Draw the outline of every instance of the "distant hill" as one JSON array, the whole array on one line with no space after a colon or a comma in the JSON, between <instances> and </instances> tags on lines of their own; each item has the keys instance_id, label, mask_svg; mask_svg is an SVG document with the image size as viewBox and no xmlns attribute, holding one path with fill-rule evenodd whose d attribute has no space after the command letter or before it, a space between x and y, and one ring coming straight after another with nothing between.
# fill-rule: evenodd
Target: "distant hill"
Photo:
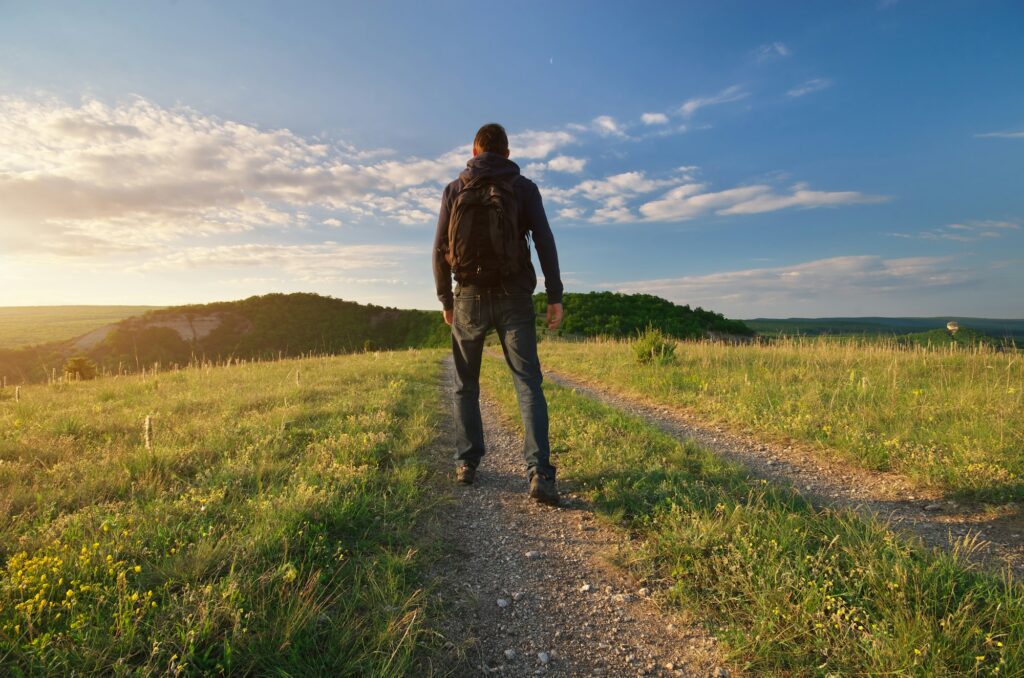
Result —
<instances>
[{"instance_id":1,"label":"distant hill","mask_svg":"<svg viewBox=\"0 0 1024 678\"><path fill-rule=\"evenodd\" d=\"M1005 340L1000 338L996 338L968 327L961 327L955 334L949 332L945 329L936 329L928 331L897 336L897 341L911 345L938 347L955 345L968 347L983 344L994 346L1002 344Z\"/></svg>"},{"instance_id":2,"label":"distant hill","mask_svg":"<svg viewBox=\"0 0 1024 678\"><path fill-rule=\"evenodd\" d=\"M681 306L659 297L646 294L626 294L611 292L590 292L586 293L566 293L563 298L565 317L561 330L564 335L630 337L650 326L660 329L667 334L683 339L705 337L713 334L751 336L755 333L742 321L726 319L723 315L697 307L693 309L688 305ZM544 317L547 301L546 294L537 294L534 299L539 321Z\"/></svg>"},{"instance_id":3,"label":"distant hill","mask_svg":"<svg viewBox=\"0 0 1024 678\"><path fill-rule=\"evenodd\" d=\"M81 305L77 306L46 306L0 307L0 349L20 347L67 340L103 326L162 307L158 306Z\"/></svg>"},{"instance_id":4,"label":"distant hill","mask_svg":"<svg viewBox=\"0 0 1024 678\"><path fill-rule=\"evenodd\" d=\"M1024 319L996 319L950 316L946 317L855 317L774 319L764 318L745 320L746 324L759 333L767 335L805 335L809 336L826 335L904 335L944 329L948 321L957 321L962 328L968 328L996 339L1011 339L1020 344L1024 339Z\"/></svg>"},{"instance_id":5,"label":"distant hill","mask_svg":"<svg viewBox=\"0 0 1024 678\"><path fill-rule=\"evenodd\" d=\"M337 354L367 349L389 349L447 344L449 334L439 312L397 309L356 303L314 294L298 293L255 296L244 300L163 308L101 327L68 341L52 342L18 350L0 350L0 374L15 382L44 381L54 368L60 371L67 357L84 354L109 373L121 369L133 372L158 362L166 368L174 364L184 365L196 359L223 360L232 357L249 359L259 357L293 356L311 352Z\"/></svg>"}]
</instances>

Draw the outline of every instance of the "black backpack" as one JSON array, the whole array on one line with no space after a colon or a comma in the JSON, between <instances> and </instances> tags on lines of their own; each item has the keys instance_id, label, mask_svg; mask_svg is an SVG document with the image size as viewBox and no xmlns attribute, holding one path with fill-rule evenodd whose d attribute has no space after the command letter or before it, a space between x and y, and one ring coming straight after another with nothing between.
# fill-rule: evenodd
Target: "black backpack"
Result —
<instances>
[{"instance_id":1,"label":"black backpack","mask_svg":"<svg viewBox=\"0 0 1024 678\"><path fill-rule=\"evenodd\" d=\"M454 199L449 220L446 258L458 283L483 286L498 286L502 280L523 270L530 256L525 235L519 229L519 204L513 187L518 176L506 177L478 177L465 184Z\"/></svg>"}]
</instances>

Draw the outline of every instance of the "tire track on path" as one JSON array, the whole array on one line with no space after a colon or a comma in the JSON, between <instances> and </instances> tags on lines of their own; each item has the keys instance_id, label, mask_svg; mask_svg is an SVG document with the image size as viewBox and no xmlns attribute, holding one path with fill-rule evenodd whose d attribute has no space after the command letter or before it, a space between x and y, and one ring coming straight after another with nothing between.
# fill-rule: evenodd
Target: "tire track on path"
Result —
<instances>
[{"instance_id":1,"label":"tire track on path","mask_svg":"<svg viewBox=\"0 0 1024 678\"><path fill-rule=\"evenodd\" d=\"M899 475L860 469L838 461L833 462L795 445L786 447L766 444L751 436L704 424L686 413L625 395L590 381L576 378L562 372L545 369L545 379L610 406L638 416L681 441L692 441L723 457L743 465L754 477L793 487L819 506L850 508L886 519L898 530L920 537L925 544L950 550L963 540L979 539L978 548L966 554L974 562L995 568L1009 567L1017 578L1024 576L1024 520L1017 505L1011 504L988 513L979 512L949 501L942 501L915 487Z\"/></svg>"},{"instance_id":2,"label":"tire track on path","mask_svg":"<svg viewBox=\"0 0 1024 678\"><path fill-rule=\"evenodd\" d=\"M448 555L433 568L437 594L446 612L437 629L444 639L438 667L449 676L472 676L481 674L575 676L729 676L720 666L716 643L701 626L660 612L643 587L609 564L607 558L628 547L628 535L599 521L585 500L563 492L561 508L542 506L529 499L521 453L522 441L519 431L506 426L485 394L481 401L487 450L473 486L453 486L453 502L444 508L440 535ZM442 394L449 403L453 386L451 359L444 360ZM444 435L451 441L453 434L449 418ZM451 444L444 446L444 455L450 454Z\"/></svg>"}]
</instances>

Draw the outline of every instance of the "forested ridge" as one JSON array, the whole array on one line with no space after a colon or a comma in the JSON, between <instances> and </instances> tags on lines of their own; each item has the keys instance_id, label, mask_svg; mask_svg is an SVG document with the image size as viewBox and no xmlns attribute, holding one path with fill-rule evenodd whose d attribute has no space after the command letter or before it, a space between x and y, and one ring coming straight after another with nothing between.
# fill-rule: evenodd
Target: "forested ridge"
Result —
<instances>
[{"instance_id":1,"label":"forested ridge","mask_svg":"<svg viewBox=\"0 0 1024 678\"><path fill-rule=\"evenodd\" d=\"M342 354L368 350L387 350L448 345L449 333L439 309L432 311L399 309L359 303L311 293L275 293L238 300L162 308L115 323L99 338L90 342L82 338L10 350L0 350L0 373L13 383L40 382L60 373L71 356L82 356L94 362L101 373L135 372L157 366L164 368L200 361L223 361L229 359L264 359L311 354ZM753 335L744 323L705 309L679 305L652 295L600 292L564 294L565 318L560 335L630 337L651 326L679 339L704 338L710 334ZM535 295L539 323L543 323L547 296Z\"/></svg>"},{"instance_id":2,"label":"forested ridge","mask_svg":"<svg viewBox=\"0 0 1024 678\"><path fill-rule=\"evenodd\" d=\"M621 337L634 336L648 327L656 328L669 335L682 339L704 338L711 333L751 336L755 333L741 321L725 318L722 314L689 305L679 305L659 297L647 294L627 294L612 292L589 292L585 293L567 293L562 296L565 316L560 333L569 336L598 336ZM539 319L544 317L547 301L546 294L537 294L534 299Z\"/></svg>"}]
</instances>

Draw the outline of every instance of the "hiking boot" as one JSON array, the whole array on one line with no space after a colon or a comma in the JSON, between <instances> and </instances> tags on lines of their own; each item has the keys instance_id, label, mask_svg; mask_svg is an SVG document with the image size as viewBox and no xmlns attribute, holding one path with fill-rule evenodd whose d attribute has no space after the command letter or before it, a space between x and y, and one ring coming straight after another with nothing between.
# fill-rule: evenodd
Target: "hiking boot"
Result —
<instances>
[{"instance_id":1,"label":"hiking boot","mask_svg":"<svg viewBox=\"0 0 1024 678\"><path fill-rule=\"evenodd\" d=\"M554 478L548 477L540 473L535 473L530 480L529 496L538 502L554 506L559 505L559 495Z\"/></svg>"},{"instance_id":2,"label":"hiking boot","mask_svg":"<svg viewBox=\"0 0 1024 678\"><path fill-rule=\"evenodd\" d=\"M474 482L476 470L474 467L467 465L461 465L456 470L455 477L457 482L464 485L470 485Z\"/></svg>"}]
</instances>

